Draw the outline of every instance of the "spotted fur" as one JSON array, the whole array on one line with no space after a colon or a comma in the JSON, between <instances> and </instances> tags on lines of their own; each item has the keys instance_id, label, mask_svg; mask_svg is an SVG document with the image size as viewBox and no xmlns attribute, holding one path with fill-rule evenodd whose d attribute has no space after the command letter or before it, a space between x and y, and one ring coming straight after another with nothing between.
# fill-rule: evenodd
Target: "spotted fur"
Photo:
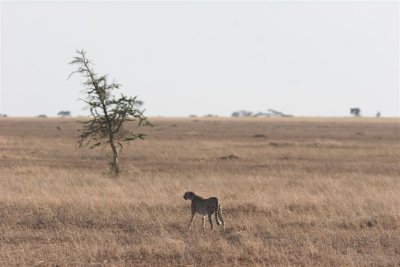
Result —
<instances>
[{"instance_id":1,"label":"spotted fur","mask_svg":"<svg viewBox=\"0 0 400 267\"><path fill-rule=\"evenodd\" d=\"M194 220L196 213L199 213L202 217L203 229L205 226L205 216L207 216L212 230L213 230L212 214L215 214L215 218L217 225L222 225L225 230L225 226L224 221L222 217L221 206L217 198L216 197L212 197L205 199L197 195L193 192L186 192L183 197L186 200L191 200L191 220L189 225L189 229L190 229Z\"/></svg>"}]
</instances>

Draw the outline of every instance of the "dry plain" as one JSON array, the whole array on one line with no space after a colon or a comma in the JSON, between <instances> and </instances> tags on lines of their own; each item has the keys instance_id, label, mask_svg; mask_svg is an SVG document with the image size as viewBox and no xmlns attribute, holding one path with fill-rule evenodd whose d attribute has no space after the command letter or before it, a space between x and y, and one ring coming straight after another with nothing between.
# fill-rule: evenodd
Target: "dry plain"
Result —
<instances>
[{"instance_id":1,"label":"dry plain","mask_svg":"<svg viewBox=\"0 0 400 267\"><path fill-rule=\"evenodd\" d=\"M246 119L214 118L150 118L155 127L142 129L149 135L147 140L131 143L122 150L121 162L127 173L116 179L109 176L106 171L109 154L107 149L78 149L76 143L78 119L0 118L0 265L85 266L165 265L228 266L234 265L313 266L400 266L400 125L398 119L346 118L250 118ZM205 197L218 196L222 202L226 229L202 230L200 218L196 218L193 229L188 232L187 227L190 218L189 203L182 200L183 192L191 190Z\"/></svg>"}]
</instances>

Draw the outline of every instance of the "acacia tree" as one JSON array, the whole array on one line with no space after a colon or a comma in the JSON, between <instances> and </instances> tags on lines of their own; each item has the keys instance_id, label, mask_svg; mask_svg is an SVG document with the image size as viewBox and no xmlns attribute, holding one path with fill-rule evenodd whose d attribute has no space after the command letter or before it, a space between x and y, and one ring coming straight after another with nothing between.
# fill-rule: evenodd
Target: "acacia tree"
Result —
<instances>
[{"instance_id":1,"label":"acacia tree","mask_svg":"<svg viewBox=\"0 0 400 267\"><path fill-rule=\"evenodd\" d=\"M82 84L86 87L81 91L85 96L82 100L86 103L91 115L88 120L82 122L83 124L78 140L79 147L86 147L93 148L99 146L109 146L112 152L112 160L110 164L111 171L116 175L120 174L121 170L118 159L124 143L138 139L144 139L145 135L141 133L135 133L123 127L128 122L136 122L138 127L143 126L150 125L149 120L143 115L144 111L138 108L144 103L135 97L128 97L121 94L118 98L114 93L122 86L114 81L110 83L107 75L97 75L93 70L91 61L87 58L85 50L80 50L69 64L78 66L77 70L71 73L70 76L77 73L87 79Z\"/></svg>"}]
</instances>

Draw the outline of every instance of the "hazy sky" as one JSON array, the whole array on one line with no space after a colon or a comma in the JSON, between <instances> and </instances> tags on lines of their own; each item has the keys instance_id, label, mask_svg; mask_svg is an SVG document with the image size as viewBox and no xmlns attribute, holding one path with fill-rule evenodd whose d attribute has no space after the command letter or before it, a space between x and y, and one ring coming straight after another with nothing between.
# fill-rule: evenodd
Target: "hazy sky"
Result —
<instances>
[{"instance_id":1,"label":"hazy sky","mask_svg":"<svg viewBox=\"0 0 400 267\"><path fill-rule=\"evenodd\" d=\"M397 1L388 2L200 2L7 2L1 1L1 77L0 112L13 116L35 116L39 114L55 115L59 110L70 110L74 115L85 114L83 102L79 101L82 80L78 75L66 80L73 67L67 64L72 58L76 49L86 49L99 74L107 73L123 85L122 92L130 96L138 95L145 103L147 115L179 116L212 114L229 115L236 110L264 111L270 108L301 116L349 116L349 107L360 107L365 116L374 116L378 110L385 116L399 116L399 5Z\"/></svg>"}]
</instances>

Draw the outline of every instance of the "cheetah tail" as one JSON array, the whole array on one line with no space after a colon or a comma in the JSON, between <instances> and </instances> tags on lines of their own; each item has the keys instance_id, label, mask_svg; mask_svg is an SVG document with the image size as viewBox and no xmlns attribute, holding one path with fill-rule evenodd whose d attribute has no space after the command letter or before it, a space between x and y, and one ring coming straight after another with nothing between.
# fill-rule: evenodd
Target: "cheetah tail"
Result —
<instances>
[{"instance_id":1,"label":"cheetah tail","mask_svg":"<svg viewBox=\"0 0 400 267\"><path fill-rule=\"evenodd\" d=\"M218 205L217 211L216 214L216 221L217 225L221 225L222 224L221 220L222 218L221 209L221 205Z\"/></svg>"}]
</instances>

